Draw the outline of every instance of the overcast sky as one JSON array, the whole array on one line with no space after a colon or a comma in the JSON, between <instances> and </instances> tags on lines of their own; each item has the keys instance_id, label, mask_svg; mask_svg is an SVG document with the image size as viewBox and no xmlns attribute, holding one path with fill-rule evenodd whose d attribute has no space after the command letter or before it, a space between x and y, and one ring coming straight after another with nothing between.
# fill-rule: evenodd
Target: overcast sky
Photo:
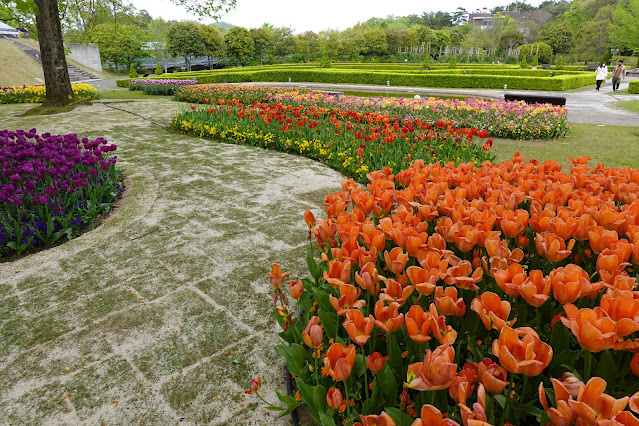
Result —
<instances>
[{"instance_id":1,"label":"overcast sky","mask_svg":"<svg viewBox=\"0 0 639 426\"><path fill-rule=\"evenodd\" d=\"M509 4L512 0L462 0L444 1L422 0L402 0L398 1L380 0L314 0L310 1L292 0L237 0L236 8L221 18L222 21L235 25L250 28L261 27L265 22L278 27L291 27L296 34L309 30L316 32L330 28L342 30L373 17L402 16L440 10L453 12L460 6L471 12L478 8L490 8ZM167 20L195 20L196 17L185 12L184 8L175 5L169 0L130 0L134 7L147 10L152 17L161 17ZM524 3L535 6L539 5L544 0L528 0ZM203 22L212 22L210 19Z\"/></svg>"}]
</instances>

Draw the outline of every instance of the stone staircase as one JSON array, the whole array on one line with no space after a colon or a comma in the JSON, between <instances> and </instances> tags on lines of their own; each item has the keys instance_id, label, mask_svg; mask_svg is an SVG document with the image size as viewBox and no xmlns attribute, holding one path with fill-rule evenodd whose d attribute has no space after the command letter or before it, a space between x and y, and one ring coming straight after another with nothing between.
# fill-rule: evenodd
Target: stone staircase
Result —
<instances>
[{"instance_id":1,"label":"stone staircase","mask_svg":"<svg viewBox=\"0 0 639 426\"><path fill-rule=\"evenodd\" d=\"M82 81L97 80L101 78L85 70L70 64L67 64L70 80L72 82L78 82ZM20 49L32 59L40 64L42 63L41 58L40 51L22 43L12 38L4 37L11 42Z\"/></svg>"}]
</instances>

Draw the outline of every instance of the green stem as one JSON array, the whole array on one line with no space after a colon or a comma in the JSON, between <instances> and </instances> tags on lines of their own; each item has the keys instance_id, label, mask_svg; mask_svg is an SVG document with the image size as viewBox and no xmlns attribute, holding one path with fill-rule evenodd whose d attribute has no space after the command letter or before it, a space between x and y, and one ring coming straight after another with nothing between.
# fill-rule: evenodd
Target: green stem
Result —
<instances>
[{"instance_id":1,"label":"green stem","mask_svg":"<svg viewBox=\"0 0 639 426\"><path fill-rule=\"evenodd\" d=\"M349 400L350 402L348 387L346 379L344 382L346 397L347 416L347 419L351 420L350 419L350 405Z\"/></svg>"},{"instance_id":2,"label":"green stem","mask_svg":"<svg viewBox=\"0 0 639 426\"><path fill-rule=\"evenodd\" d=\"M522 391L520 396L519 398L519 402L517 412L517 416L518 422L520 421L521 409L523 405L527 388L528 383L528 379L529 379L527 375L524 375L524 379L522 387Z\"/></svg>"},{"instance_id":3,"label":"green stem","mask_svg":"<svg viewBox=\"0 0 639 426\"><path fill-rule=\"evenodd\" d=\"M590 379L590 375L592 364L592 354L590 351L584 350L585 352L584 356L585 358L585 364L584 375L583 379L585 383L586 382Z\"/></svg>"},{"instance_id":4,"label":"green stem","mask_svg":"<svg viewBox=\"0 0 639 426\"><path fill-rule=\"evenodd\" d=\"M316 350L315 348L313 349L314 351L313 355L314 359L314 365L315 379L316 387L319 383L318 382L318 359L315 352Z\"/></svg>"},{"instance_id":5,"label":"green stem","mask_svg":"<svg viewBox=\"0 0 639 426\"><path fill-rule=\"evenodd\" d=\"M369 398L369 390L367 376L367 369L365 366L364 370L365 390L365 396L367 402ZM366 357L365 353L364 348L365 347L361 346L361 351L364 358L365 363L366 361Z\"/></svg>"}]
</instances>

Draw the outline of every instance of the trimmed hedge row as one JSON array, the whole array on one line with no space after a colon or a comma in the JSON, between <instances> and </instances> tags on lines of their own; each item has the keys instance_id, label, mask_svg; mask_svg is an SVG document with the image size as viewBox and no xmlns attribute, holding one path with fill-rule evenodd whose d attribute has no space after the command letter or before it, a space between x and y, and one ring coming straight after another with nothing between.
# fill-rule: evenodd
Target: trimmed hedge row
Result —
<instances>
[{"instance_id":1,"label":"trimmed hedge row","mask_svg":"<svg viewBox=\"0 0 639 426\"><path fill-rule=\"evenodd\" d=\"M639 80L635 80L635 81L630 82L628 92L631 94L639 94Z\"/></svg>"},{"instance_id":2,"label":"trimmed hedge row","mask_svg":"<svg viewBox=\"0 0 639 426\"><path fill-rule=\"evenodd\" d=\"M559 75L548 77L508 75L491 75L444 73L410 73L388 72L366 72L354 70L308 69L263 69L259 71L248 71L222 72L174 73L172 78L197 78L198 83L209 83L268 82L286 82L289 78L296 82L314 82L318 83L386 85L389 80L391 85L396 86L451 88L475 88L502 89L506 84L509 89L518 90L530 90L561 91L586 86L595 82L595 77L593 73L581 74L583 73ZM117 80L118 87L128 87L129 79Z\"/></svg>"}]
</instances>

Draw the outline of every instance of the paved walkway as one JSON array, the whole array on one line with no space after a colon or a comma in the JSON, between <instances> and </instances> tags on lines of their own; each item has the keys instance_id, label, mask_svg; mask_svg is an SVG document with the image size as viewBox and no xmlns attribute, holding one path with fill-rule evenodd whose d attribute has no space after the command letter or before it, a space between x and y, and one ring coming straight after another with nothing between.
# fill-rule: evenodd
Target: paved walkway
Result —
<instances>
[{"instance_id":1,"label":"paved walkway","mask_svg":"<svg viewBox=\"0 0 639 426\"><path fill-rule=\"evenodd\" d=\"M272 313L272 289L268 279L271 263L278 262L295 276L304 274L307 229L302 216L310 207L319 217L325 194L339 190L342 175L314 161L274 151L218 143L168 132L135 116L98 103L53 116L22 118L15 115L31 105L0 105L0 123L10 129L32 128L57 134L76 133L82 137L103 137L118 146L118 165L127 176L127 195L121 207L98 229L57 247L0 266L0 424L130 425L141 424L289 425L290 417L278 421L253 395L243 395L253 375L259 374L269 381L260 394L276 403L275 389L285 392L283 359L274 351L278 328ZM119 108L142 112L152 120L167 124L184 105L168 99L117 103Z\"/></svg>"}]
</instances>

